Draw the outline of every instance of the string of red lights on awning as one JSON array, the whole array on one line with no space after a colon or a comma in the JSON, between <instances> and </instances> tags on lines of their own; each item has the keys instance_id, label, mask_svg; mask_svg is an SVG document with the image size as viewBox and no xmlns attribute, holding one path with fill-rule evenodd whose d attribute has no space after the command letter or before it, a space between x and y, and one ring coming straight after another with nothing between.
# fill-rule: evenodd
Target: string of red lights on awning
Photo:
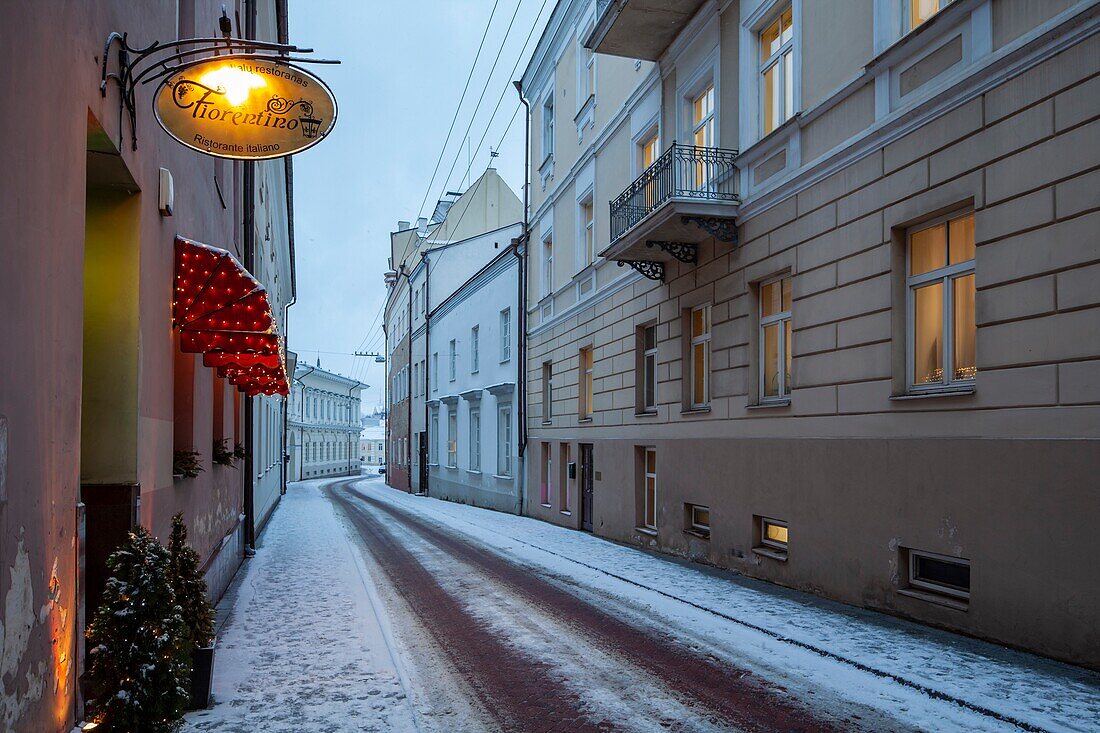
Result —
<instances>
[{"instance_id":1,"label":"string of red lights on awning","mask_svg":"<svg viewBox=\"0 0 1100 733\"><path fill-rule=\"evenodd\" d=\"M219 375L250 396L279 394L286 395L289 391L284 354L264 287L226 250L179 237L175 240L175 295L173 305L173 325L180 330L182 352L203 353L203 365L217 369Z\"/></svg>"}]
</instances>

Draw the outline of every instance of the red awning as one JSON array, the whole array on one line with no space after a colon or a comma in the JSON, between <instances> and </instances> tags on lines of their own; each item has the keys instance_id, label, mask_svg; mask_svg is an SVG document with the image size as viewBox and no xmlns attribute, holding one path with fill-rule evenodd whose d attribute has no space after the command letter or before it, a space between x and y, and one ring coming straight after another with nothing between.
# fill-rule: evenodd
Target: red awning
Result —
<instances>
[{"instance_id":1,"label":"red awning","mask_svg":"<svg viewBox=\"0 0 1100 733\"><path fill-rule=\"evenodd\" d=\"M203 353L203 365L218 369L218 373L251 397L257 394L288 394L289 388L281 340L278 335L265 288L226 250L178 237L175 242L176 267L172 325L180 330L182 351L189 353Z\"/></svg>"}]
</instances>

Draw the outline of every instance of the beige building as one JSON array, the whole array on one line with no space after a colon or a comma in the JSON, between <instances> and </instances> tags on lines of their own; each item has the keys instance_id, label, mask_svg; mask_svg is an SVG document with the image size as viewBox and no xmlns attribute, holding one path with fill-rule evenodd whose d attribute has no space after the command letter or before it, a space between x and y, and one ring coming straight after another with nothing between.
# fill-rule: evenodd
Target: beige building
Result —
<instances>
[{"instance_id":1,"label":"beige building","mask_svg":"<svg viewBox=\"0 0 1100 733\"><path fill-rule=\"evenodd\" d=\"M853 0L839 4L805 0L614 0L599 2L560 1L522 81L533 110L529 260L527 508L532 516L727 568L787 586L1094 667L1100 666L1100 577L1095 526L1100 518L1100 210L1100 6L1093 0Z\"/></svg>"}]
</instances>

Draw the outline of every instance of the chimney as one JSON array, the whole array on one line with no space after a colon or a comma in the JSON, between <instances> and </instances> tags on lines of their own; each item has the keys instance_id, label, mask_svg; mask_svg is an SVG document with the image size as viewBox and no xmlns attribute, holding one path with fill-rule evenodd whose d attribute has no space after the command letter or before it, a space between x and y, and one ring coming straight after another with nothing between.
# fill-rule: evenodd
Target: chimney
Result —
<instances>
[{"instance_id":1,"label":"chimney","mask_svg":"<svg viewBox=\"0 0 1100 733\"><path fill-rule=\"evenodd\" d=\"M427 225L428 219L425 217L421 217L417 219L417 227L418 233L422 236L427 235Z\"/></svg>"},{"instance_id":2,"label":"chimney","mask_svg":"<svg viewBox=\"0 0 1100 733\"><path fill-rule=\"evenodd\" d=\"M398 231L408 230L411 226L409 221L399 220L397 226Z\"/></svg>"}]
</instances>

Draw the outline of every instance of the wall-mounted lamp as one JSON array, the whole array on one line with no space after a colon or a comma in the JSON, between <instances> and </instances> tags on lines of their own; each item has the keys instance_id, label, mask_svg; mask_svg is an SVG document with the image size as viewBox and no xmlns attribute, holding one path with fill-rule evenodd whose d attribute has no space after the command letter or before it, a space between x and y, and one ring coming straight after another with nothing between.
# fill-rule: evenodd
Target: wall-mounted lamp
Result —
<instances>
[{"instance_id":1,"label":"wall-mounted lamp","mask_svg":"<svg viewBox=\"0 0 1100 733\"><path fill-rule=\"evenodd\" d=\"M162 216L169 217L173 215L174 201L174 185L171 173L168 169L161 167L159 171L159 209Z\"/></svg>"}]
</instances>

